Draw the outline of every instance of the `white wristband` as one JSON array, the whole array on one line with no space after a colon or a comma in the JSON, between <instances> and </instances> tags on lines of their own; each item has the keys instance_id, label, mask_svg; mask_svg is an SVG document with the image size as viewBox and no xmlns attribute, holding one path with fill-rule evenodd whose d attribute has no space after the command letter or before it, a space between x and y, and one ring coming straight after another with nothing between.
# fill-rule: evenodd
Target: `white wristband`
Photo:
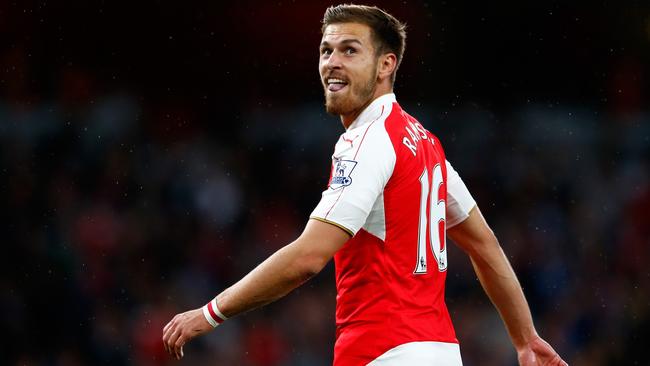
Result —
<instances>
[{"instance_id":1,"label":"white wristband","mask_svg":"<svg viewBox=\"0 0 650 366\"><path fill-rule=\"evenodd\" d=\"M210 325L215 328L219 325L224 321L227 320L227 317L221 313L217 306L216 298L206 304L202 309L204 316Z\"/></svg>"}]
</instances>

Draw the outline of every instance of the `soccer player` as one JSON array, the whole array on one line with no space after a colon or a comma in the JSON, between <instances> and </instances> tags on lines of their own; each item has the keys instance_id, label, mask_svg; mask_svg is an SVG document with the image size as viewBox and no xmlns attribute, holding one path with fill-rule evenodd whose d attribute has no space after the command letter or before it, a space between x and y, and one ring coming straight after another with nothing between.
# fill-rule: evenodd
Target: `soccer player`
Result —
<instances>
[{"instance_id":1,"label":"soccer player","mask_svg":"<svg viewBox=\"0 0 650 366\"><path fill-rule=\"evenodd\" d=\"M210 331L228 318L271 302L283 296L315 275L334 257L337 293L334 366L375 365L462 365L460 350L444 299L444 284L447 270L446 239L447 234L468 254L483 287L501 315L522 365L566 365L550 345L539 337L534 327L529 308L517 279L497 240L458 174L447 161L440 141L400 107L393 92L394 79L405 49L405 26L392 16L376 7L341 5L327 9L323 20L319 67L328 112L339 116L346 130L336 144L332 160L330 181L301 235L271 256L237 283L223 291L203 307L176 315L163 329L163 341L168 352L178 358L183 356L183 345L192 338Z\"/></svg>"}]
</instances>

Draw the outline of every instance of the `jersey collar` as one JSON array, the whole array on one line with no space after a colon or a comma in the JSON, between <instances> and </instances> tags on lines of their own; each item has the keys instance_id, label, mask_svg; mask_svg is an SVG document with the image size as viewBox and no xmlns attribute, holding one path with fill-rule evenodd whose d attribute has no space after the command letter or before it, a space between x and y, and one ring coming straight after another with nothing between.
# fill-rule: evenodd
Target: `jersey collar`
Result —
<instances>
[{"instance_id":1,"label":"jersey collar","mask_svg":"<svg viewBox=\"0 0 650 366\"><path fill-rule=\"evenodd\" d=\"M375 120L381 116L383 111L389 111L389 107L396 102L396 97L394 93L389 93L381 96L377 98L368 105L361 113L350 125L347 129L348 132L353 129L361 126L367 123Z\"/></svg>"}]
</instances>

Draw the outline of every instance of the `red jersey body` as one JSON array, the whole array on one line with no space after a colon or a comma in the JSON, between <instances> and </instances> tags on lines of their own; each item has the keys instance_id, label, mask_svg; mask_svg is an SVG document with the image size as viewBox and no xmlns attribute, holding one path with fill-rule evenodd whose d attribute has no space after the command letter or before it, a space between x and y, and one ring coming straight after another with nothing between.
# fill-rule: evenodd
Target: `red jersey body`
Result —
<instances>
[{"instance_id":1,"label":"red jersey body","mask_svg":"<svg viewBox=\"0 0 650 366\"><path fill-rule=\"evenodd\" d=\"M379 363L379 357L400 346L420 342L445 347L449 344L455 346L450 352L455 352L458 343L444 299L444 293L447 264L445 238L446 227L453 226L466 218L474 203L461 180L446 160L444 151L438 139L398 105L392 93L374 100L341 137L335 148L329 185L311 217L334 224L349 232L353 236L335 256L337 297L334 365L339 366L395 363ZM449 172L453 178L450 187Z\"/></svg>"}]
</instances>

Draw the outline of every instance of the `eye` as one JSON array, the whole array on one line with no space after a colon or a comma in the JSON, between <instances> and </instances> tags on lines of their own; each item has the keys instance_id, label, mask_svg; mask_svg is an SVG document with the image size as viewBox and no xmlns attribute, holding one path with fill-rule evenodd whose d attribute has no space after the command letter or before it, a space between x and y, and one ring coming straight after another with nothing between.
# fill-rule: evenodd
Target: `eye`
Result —
<instances>
[{"instance_id":1,"label":"eye","mask_svg":"<svg viewBox=\"0 0 650 366\"><path fill-rule=\"evenodd\" d=\"M352 47L349 47L345 49L345 54L347 55L351 55L355 53L356 53L356 49Z\"/></svg>"},{"instance_id":2,"label":"eye","mask_svg":"<svg viewBox=\"0 0 650 366\"><path fill-rule=\"evenodd\" d=\"M322 56L323 55L330 55L332 53L332 49L330 48L321 48L320 52Z\"/></svg>"}]
</instances>

